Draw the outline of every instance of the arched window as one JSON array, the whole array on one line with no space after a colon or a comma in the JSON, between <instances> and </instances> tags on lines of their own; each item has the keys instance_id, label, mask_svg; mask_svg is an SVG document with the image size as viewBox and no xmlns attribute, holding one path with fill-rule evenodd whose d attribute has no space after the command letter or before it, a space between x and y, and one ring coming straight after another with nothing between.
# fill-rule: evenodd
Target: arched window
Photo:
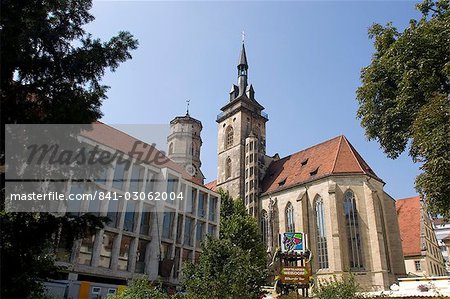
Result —
<instances>
[{"instance_id":1,"label":"arched window","mask_svg":"<svg viewBox=\"0 0 450 299\"><path fill-rule=\"evenodd\" d=\"M267 211L263 210L262 210L261 215L261 228L262 240L264 245L267 246L268 239L269 225L268 220L268 216Z\"/></svg>"},{"instance_id":2,"label":"arched window","mask_svg":"<svg viewBox=\"0 0 450 299\"><path fill-rule=\"evenodd\" d=\"M363 269L363 260L362 247L361 236L359 226L358 214L356 206L356 202L354 194L352 191L349 190L344 193L344 211L346 220L347 236L348 240L349 256L350 268L353 269L359 270Z\"/></svg>"},{"instance_id":3,"label":"arched window","mask_svg":"<svg viewBox=\"0 0 450 299\"><path fill-rule=\"evenodd\" d=\"M233 144L233 136L234 138L233 128L232 126L228 126L226 130L225 139L225 147L226 149L230 148Z\"/></svg>"},{"instance_id":4,"label":"arched window","mask_svg":"<svg viewBox=\"0 0 450 299\"><path fill-rule=\"evenodd\" d=\"M316 231L317 253L318 259L319 269L326 269L329 267L328 258L328 254L327 243L325 223L324 214L324 207L322 198L318 195L315 201L316 227Z\"/></svg>"},{"instance_id":5,"label":"arched window","mask_svg":"<svg viewBox=\"0 0 450 299\"><path fill-rule=\"evenodd\" d=\"M169 155L172 154L173 154L173 143L170 143L169 148Z\"/></svg>"},{"instance_id":6,"label":"arched window","mask_svg":"<svg viewBox=\"0 0 450 299\"><path fill-rule=\"evenodd\" d=\"M225 167L225 177L226 179L230 177L231 177L231 164L232 162L230 157L229 156L226 160Z\"/></svg>"},{"instance_id":7,"label":"arched window","mask_svg":"<svg viewBox=\"0 0 450 299\"><path fill-rule=\"evenodd\" d=\"M286 231L289 232L295 232L294 213L294 209L291 203L289 201L286 206L285 214L286 220Z\"/></svg>"}]
</instances>

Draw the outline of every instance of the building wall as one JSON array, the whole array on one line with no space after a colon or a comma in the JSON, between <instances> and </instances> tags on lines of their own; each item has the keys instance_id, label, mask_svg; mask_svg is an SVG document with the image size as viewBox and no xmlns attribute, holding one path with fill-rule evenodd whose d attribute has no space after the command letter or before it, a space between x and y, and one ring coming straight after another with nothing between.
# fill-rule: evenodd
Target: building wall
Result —
<instances>
[{"instance_id":1,"label":"building wall","mask_svg":"<svg viewBox=\"0 0 450 299\"><path fill-rule=\"evenodd\" d=\"M359 226L361 235L364 270L354 272L359 283L364 287L371 289L388 289L398 276L405 276L403 257L400 251L395 249L396 246L401 248L398 223L393 223L395 218L395 207L391 204L392 199L387 197L383 191L381 183L362 175L357 176L338 176L326 178L266 196L262 198L262 208L269 211L269 196L272 200L276 199L275 215L273 221L273 232L275 236L286 231L286 219L285 208L289 201L294 206L295 224L295 230L307 233L309 246L315 258L313 258L313 271L319 279L323 279L349 272L350 268L348 259L349 253L343 203L344 199L344 194L348 189L354 192L359 219ZM318 269L315 211L314 202L318 195L323 201L329 265L329 269ZM382 205L382 210L377 204ZM278 239L274 237L274 243Z\"/></svg>"},{"instance_id":2,"label":"building wall","mask_svg":"<svg viewBox=\"0 0 450 299\"><path fill-rule=\"evenodd\" d=\"M178 195L174 201L169 200L156 202L140 201L118 201L118 208L112 208L113 201L106 200L94 211L90 206L93 202L85 203L81 206L83 212L95 212L102 216L113 216L117 221L108 224L93 236L75 242L70 253L62 248L58 249L59 265L64 266L68 275L68 285L72 285L81 278L86 281L91 277L95 282L99 279L108 284L124 285L128 279L140 274L146 274L150 280L157 280L161 273L160 260L174 260L173 268L167 277L162 277L162 281L171 284L177 284L182 262L187 261L195 262L201 253L200 243L208 233L218 238L219 233L220 201L218 194L204 187L193 183L183 178L179 173L167 168L160 169L152 166L139 164L143 170L139 187L139 191L145 193L154 192L173 192ZM114 185L113 180L117 175L118 168L114 165L107 173L106 182L93 183L88 190L81 191L87 193L92 192L94 188L99 191L111 191L124 196L127 191L132 192L130 184L133 166L136 161L128 157L133 163L129 171L124 173L124 183L120 188ZM150 222L142 222L146 215L150 217ZM113 150L100 146L105 150ZM111 214L113 210L118 212ZM190 227L187 222L191 223Z\"/></svg>"},{"instance_id":3,"label":"building wall","mask_svg":"<svg viewBox=\"0 0 450 299\"><path fill-rule=\"evenodd\" d=\"M170 159L186 168L187 171L191 171L188 167L191 165L195 167L196 173L193 175L198 178L204 179L200 169L201 167L201 161L200 157L202 142L201 136L202 126L201 122L188 116L176 117L170 124L170 133L167 140L168 148L167 152Z\"/></svg>"},{"instance_id":4,"label":"building wall","mask_svg":"<svg viewBox=\"0 0 450 299\"><path fill-rule=\"evenodd\" d=\"M433 226L431 219L427 213L422 203L421 204L422 208L421 219L421 231L422 253L424 257L425 263L425 276L441 276L446 275L446 271L443 257L439 245Z\"/></svg>"},{"instance_id":5,"label":"building wall","mask_svg":"<svg viewBox=\"0 0 450 299\"><path fill-rule=\"evenodd\" d=\"M434 230L436 234L436 238L437 238L441 253L445 261L447 275L450 275L450 262L449 258L450 252L450 240L446 242L449 245L446 245L445 238L450 235L450 223L435 223L434 226Z\"/></svg>"},{"instance_id":6,"label":"building wall","mask_svg":"<svg viewBox=\"0 0 450 299\"><path fill-rule=\"evenodd\" d=\"M228 191L233 198L245 199L245 141L252 131L260 143L258 148L260 153L260 160L265 152L265 119L258 114L252 113L246 109L240 110L239 107L231 107L227 113L229 116L225 118L218 123L218 164L217 187ZM231 126L233 129L233 142L232 146L226 146L227 129ZM226 178L226 162L229 157L231 160L231 176Z\"/></svg>"}]
</instances>

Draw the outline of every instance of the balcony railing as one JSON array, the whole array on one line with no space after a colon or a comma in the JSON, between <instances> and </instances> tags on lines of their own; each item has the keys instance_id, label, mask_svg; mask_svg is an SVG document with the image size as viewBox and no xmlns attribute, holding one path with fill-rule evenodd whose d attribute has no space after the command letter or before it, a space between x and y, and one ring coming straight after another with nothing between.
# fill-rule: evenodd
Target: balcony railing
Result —
<instances>
[{"instance_id":1,"label":"balcony railing","mask_svg":"<svg viewBox=\"0 0 450 299\"><path fill-rule=\"evenodd\" d=\"M269 120L269 117L267 113L261 111L259 115L266 119L267 120ZM218 114L216 120L218 121L226 115L224 114L226 113L222 112Z\"/></svg>"}]
</instances>

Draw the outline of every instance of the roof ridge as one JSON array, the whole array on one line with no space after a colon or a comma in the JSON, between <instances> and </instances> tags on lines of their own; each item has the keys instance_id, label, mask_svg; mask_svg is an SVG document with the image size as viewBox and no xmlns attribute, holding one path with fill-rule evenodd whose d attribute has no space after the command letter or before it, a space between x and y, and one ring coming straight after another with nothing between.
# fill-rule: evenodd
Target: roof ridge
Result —
<instances>
[{"instance_id":1,"label":"roof ridge","mask_svg":"<svg viewBox=\"0 0 450 299\"><path fill-rule=\"evenodd\" d=\"M339 145L338 145L335 157L333 164L333 166L331 172L332 173L334 173L334 171L336 164L337 160L340 150L341 145L342 143L342 139L343 135L340 135Z\"/></svg>"},{"instance_id":2,"label":"roof ridge","mask_svg":"<svg viewBox=\"0 0 450 299\"><path fill-rule=\"evenodd\" d=\"M343 136L344 135L339 135L324 141L308 147L304 149L293 153L284 157L279 159L280 160L272 161L275 162L280 161L286 158L288 158L295 155L308 150L312 148L332 141Z\"/></svg>"},{"instance_id":3,"label":"roof ridge","mask_svg":"<svg viewBox=\"0 0 450 299\"><path fill-rule=\"evenodd\" d=\"M367 175L367 171L364 169L363 168L358 158L355 153L356 149L354 149L352 145L349 142L345 136L343 136L344 140L350 149L351 152L357 163L359 167L365 175L366 173Z\"/></svg>"}]
</instances>

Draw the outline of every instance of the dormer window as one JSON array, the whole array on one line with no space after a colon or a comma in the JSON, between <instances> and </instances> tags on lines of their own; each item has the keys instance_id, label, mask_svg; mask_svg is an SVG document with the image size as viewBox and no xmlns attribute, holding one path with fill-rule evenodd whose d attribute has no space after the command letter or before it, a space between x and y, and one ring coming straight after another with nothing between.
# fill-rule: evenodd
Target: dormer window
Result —
<instances>
[{"instance_id":1,"label":"dormer window","mask_svg":"<svg viewBox=\"0 0 450 299\"><path fill-rule=\"evenodd\" d=\"M287 177L286 177L277 183L279 184L277 185L282 186L286 183Z\"/></svg>"},{"instance_id":2,"label":"dormer window","mask_svg":"<svg viewBox=\"0 0 450 299\"><path fill-rule=\"evenodd\" d=\"M318 167L314 169L310 172L311 177L312 176L317 175L319 167Z\"/></svg>"},{"instance_id":3,"label":"dormer window","mask_svg":"<svg viewBox=\"0 0 450 299\"><path fill-rule=\"evenodd\" d=\"M307 158L303 160L302 159L301 165L302 167L306 165L308 162L308 158Z\"/></svg>"}]
</instances>

